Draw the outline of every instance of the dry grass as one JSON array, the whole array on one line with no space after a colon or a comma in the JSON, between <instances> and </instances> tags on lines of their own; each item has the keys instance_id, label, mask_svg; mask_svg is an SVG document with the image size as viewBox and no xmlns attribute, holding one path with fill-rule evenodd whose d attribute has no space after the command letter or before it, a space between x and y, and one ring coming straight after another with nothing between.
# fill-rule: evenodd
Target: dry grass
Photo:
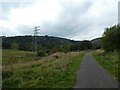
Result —
<instances>
[{"instance_id":1,"label":"dry grass","mask_svg":"<svg viewBox=\"0 0 120 90\"><path fill-rule=\"evenodd\" d=\"M55 53L49 56L44 57L36 61L35 60L27 62L20 62L7 65L3 65L3 78L2 82L3 88L37 88L69 88L73 88L74 85L76 80L76 73L79 68L80 64L81 61L85 53L85 52L70 52L66 53ZM56 54L58 57L59 58L54 57ZM26 58L27 60L27 57Z\"/></svg>"},{"instance_id":2,"label":"dry grass","mask_svg":"<svg viewBox=\"0 0 120 90\"><path fill-rule=\"evenodd\" d=\"M41 65L47 62L52 62L53 60L55 64L56 61L57 63L62 62L60 61L68 58L70 58L79 54L79 52L70 52L68 53L55 53L49 56L44 57L38 60L35 60L27 62L15 63L7 65L3 65L2 69L4 70L2 71L7 71L17 69L29 67L31 67L35 65ZM54 55L57 55L58 57L59 58L55 58Z\"/></svg>"},{"instance_id":3,"label":"dry grass","mask_svg":"<svg viewBox=\"0 0 120 90\"><path fill-rule=\"evenodd\" d=\"M2 65L6 65L18 63L24 62L33 61L34 57L34 53L32 52L27 51L13 50L3 49L2 52Z\"/></svg>"}]
</instances>

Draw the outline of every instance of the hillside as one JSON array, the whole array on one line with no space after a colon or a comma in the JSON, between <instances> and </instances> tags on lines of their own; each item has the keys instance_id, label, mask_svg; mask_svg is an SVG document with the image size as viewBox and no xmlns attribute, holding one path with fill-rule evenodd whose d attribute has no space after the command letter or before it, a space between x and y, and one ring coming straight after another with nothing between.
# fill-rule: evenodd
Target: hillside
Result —
<instances>
[{"instance_id":1,"label":"hillside","mask_svg":"<svg viewBox=\"0 0 120 90\"><path fill-rule=\"evenodd\" d=\"M28 50L33 47L30 47L34 42L34 37L32 36L16 36L14 37L2 37L3 43L3 48L6 48L4 49L8 48L9 49L11 45L9 44L15 43L19 44L20 48L23 48L20 46L24 46L25 48L25 46L29 48L26 48L26 50ZM52 45L52 47L56 45L67 44L73 44L74 42L74 41L62 38L55 37L49 36L38 36L37 39L38 42L37 42L39 46L43 47L46 46L51 47Z\"/></svg>"},{"instance_id":2,"label":"hillside","mask_svg":"<svg viewBox=\"0 0 120 90\"><path fill-rule=\"evenodd\" d=\"M97 48L95 49L100 48L101 38L97 38L92 40L91 41L93 48Z\"/></svg>"},{"instance_id":3,"label":"hillside","mask_svg":"<svg viewBox=\"0 0 120 90\"><path fill-rule=\"evenodd\" d=\"M60 45L65 45L69 46L72 51L80 50L87 47L85 47L86 43L86 42L89 43L93 44L91 45L95 47L92 47L95 48L97 47L98 49L100 45L99 44L100 38L89 41L86 40L85 42L85 40L83 41L76 41L68 39L57 37L49 36L45 35L47 36L39 36L37 37L38 49L41 49L46 51L48 50L52 50L52 49L60 47ZM2 44L3 49L11 49L16 48L20 50L30 51L34 50L34 37L32 36L20 36L8 37L4 37L3 35L2 40L3 41ZM79 45L81 44L82 46ZM89 48L91 48L90 46ZM83 42L85 43L82 43Z\"/></svg>"}]
</instances>

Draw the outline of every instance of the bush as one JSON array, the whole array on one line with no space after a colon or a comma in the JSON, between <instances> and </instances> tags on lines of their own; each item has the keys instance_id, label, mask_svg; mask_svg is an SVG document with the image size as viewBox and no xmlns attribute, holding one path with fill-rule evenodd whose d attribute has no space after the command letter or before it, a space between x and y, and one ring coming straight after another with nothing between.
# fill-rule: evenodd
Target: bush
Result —
<instances>
[{"instance_id":1,"label":"bush","mask_svg":"<svg viewBox=\"0 0 120 90\"><path fill-rule=\"evenodd\" d=\"M37 52L37 56L38 56L42 57L46 55L46 52L42 50L40 50Z\"/></svg>"}]
</instances>

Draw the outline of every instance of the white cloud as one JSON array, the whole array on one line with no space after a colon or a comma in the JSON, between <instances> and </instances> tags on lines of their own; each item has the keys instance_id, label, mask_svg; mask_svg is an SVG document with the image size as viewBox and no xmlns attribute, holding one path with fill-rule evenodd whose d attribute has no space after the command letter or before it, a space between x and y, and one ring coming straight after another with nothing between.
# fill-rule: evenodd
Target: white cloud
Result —
<instances>
[{"instance_id":1,"label":"white cloud","mask_svg":"<svg viewBox=\"0 0 120 90\"><path fill-rule=\"evenodd\" d=\"M19 30L22 29L30 29L31 27L31 30L28 30L28 33L33 31L32 30L32 27L36 25L40 25L42 30L41 33L41 35L45 35L46 34L51 35L64 37L77 40L88 39L93 39L93 38L102 36L104 29L105 28L114 24L117 23L118 7L118 2L119 0L76 0L35 0L37 1L32 0L33 4L27 5L26 3L26 7L21 6L16 8L16 7L9 9L9 12L7 16L8 20L4 20L0 19L0 27L2 31L5 35L14 35L27 33L27 30ZM87 3L89 4L84 4ZM21 29L20 27L21 25Z\"/></svg>"},{"instance_id":2,"label":"white cloud","mask_svg":"<svg viewBox=\"0 0 120 90\"><path fill-rule=\"evenodd\" d=\"M31 25L41 24L43 21L47 21L51 20L49 21L54 21L57 17L59 14L61 10L60 4L55 0L43 0L45 1L38 2L38 3L28 7L24 8L15 9L11 10L11 12L9 16L11 22L14 22L14 24L18 24ZM55 3L52 3L53 2Z\"/></svg>"},{"instance_id":3,"label":"white cloud","mask_svg":"<svg viewBox=\"0 0 120 90\"><path fill-rule=\"evenodd\" d=\"M61 7L58 1L54 0L43 0L38 2L37 2L30 6L28 6L24 8L25 7L21 8L22 7L18 8L11 8L10 10L9 17L8 15L9 20L0 20L0 27L6 27L13 31L14 33L16 30L16 28L17 26L23 24L21 25L33 26L42 24L42 22L47 21L55 22L57 19L60 13L62 8ZM8 31L4 31L2 32L6 32Z\"/></svg>"},{"instance_id":4,"label":"white cloud","mask_svg":"<svg viewBox=\"0 0 120 90\"><path fill-rule=\"evenodd\" d=\"M86 13L79 17L79 21L82 25L83 22L83 25L87 26L85 28L84 26L84 31L83 33L79 32L75 35L70 38L72 39L79 40L88 39L90 40L95 38L97 37L101 37L104 31L104 28L117 24L118 16L118 7L117 5L118 1L110 0L109 2L106 0L107 1L101 0L97 0L96 2L94 1L92 5Z\"/></svg>"}]
</instances>

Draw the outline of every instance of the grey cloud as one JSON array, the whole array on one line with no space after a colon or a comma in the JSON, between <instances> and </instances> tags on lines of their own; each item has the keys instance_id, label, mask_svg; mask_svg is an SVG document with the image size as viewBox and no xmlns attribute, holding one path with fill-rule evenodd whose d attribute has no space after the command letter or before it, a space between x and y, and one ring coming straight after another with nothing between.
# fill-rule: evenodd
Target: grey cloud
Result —
<instances>
[{"instance_id":1,"label":"grey cloud","mask_svg":"<svg viewBox=\"0 0 120 90\"><path fill-rule=\"evenodd\" d=\"M42 23L41 28L40 35L49 35L63 37L73 39L76 37L78 37L79 40L84 39L90 39L95 37L102 36L102 34L104 30L105 27L110 26L112 24L117 22L117 9L113 11L112 10L104 11L104 9L100 16L101 17L92 17L88 14L90 13L89 11L92 5L94 4L91 2L84 2L79 5L76 6L71 4L72 5L61 2L60 3L63 8L63 10L59 16L56 22L47 21ZM20 25L16 27L16 30L23 35L26 34L32 34L33 36L33 27L24 25ZM9 12L9 8L15 8L19 6L20 4L17 6L16 4L15 6L11 4L11 7L9 4L8 7L5 3L4 10L7 10L4 12L4 16L6 19L5 13L7 14ZM101 7L102 9L102 6ZM87 16L84 16L85 15Z\"/></svg>"},{"instance_id":2,"label":"grey cloud","mask_svg":"<svg viewBox=\"0 0 120 90\"><path fill-rule=\"evenodd\" d=\"M46 33L46 34L50 35L48 34L52 35L66 37L72 36L76 34L80 31L81 33L84 32L84 27L87 27L83 25L85 24L82 24L85 22L80 22L81 18L82 20L82 15L87 12L92 4L93 3L87 2L88 3L83 2L80 6L71 6L71 5L66 7L67 6L63 5L64 7L63 7L64 9L57 22L58 23L54 23L46 22L44 24L44 28L42 29L48 29ZM43 33L45 33L44 30Z\"/></svg>"}]
</instances>

